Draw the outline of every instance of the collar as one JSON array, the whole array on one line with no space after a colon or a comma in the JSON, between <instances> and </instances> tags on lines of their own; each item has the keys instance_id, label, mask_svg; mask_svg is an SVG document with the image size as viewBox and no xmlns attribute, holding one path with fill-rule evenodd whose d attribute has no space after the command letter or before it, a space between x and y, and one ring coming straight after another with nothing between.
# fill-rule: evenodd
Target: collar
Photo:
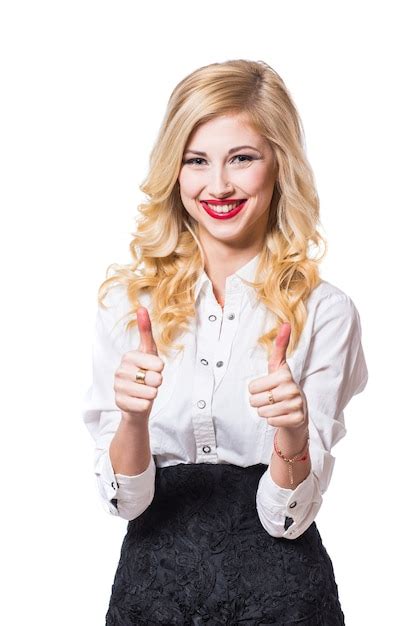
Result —
<instances>
[{"instance_id":1,"label":"collar","mask_svg":"<svg viewBox=\"0 0 417 626\"><path fill-rule=\"evenodd\" d=\"M226 291L228 291L233 283L236 282L235 278L253 281L255 277L257 265L260 257L260 252L248 262L234 273L226 278ZM210 279L204 269L199 277L195 286L195 300L197 300L201 291L210 281ZM241 286L247 293L252 307L254 307L258 300L255 291L251 286L247 285L240 280Z\"/></svg>"}]
</instances>

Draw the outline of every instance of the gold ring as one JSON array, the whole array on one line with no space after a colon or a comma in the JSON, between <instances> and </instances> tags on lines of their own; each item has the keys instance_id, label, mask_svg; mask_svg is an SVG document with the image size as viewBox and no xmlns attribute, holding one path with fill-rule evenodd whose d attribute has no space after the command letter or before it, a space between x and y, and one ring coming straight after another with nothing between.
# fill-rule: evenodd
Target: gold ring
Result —
<instances>
[{"instance_id":1,"label":"gold ring","mask_svg":"<svg viewBox=\"0 0 417 626\"><path fill-rule=\"evenodd\" d=\"M270 404L273 404L274 402L273 393L272 395L272 390L269 390L268 393L268 399Z\"/></svg>"},{"instance_id":2,"label":"gold ring","mask_svg":"<svg viewBox=\"0 0 417 626\"><path fill-rule=\"evenodd\" d=\"M145 384L145 380L146 370L139 368L136 373L135 378L136 382L140 384Z\"/></svg>"}]
</instances>

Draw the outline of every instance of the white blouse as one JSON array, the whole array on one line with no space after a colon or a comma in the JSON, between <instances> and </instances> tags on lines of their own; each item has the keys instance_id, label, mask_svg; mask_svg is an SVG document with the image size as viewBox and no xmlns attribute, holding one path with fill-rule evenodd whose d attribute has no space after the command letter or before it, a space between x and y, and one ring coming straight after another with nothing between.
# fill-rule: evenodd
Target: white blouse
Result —
<instances>
[{"instance_id":1,"label":"white blouse","mask_svg":"<svg viewBox=\"0 0 417 626\"><path fill-rule=\"evenodd\" d=\"M260 463L268 465L259 482L256 497L256 507L262 525L271 536L295 539L309 527L321 506L322 496L328 487L335 461L331 448L345 435L344 410L352 396L363 391L369 378L361 342L360 316L351 298L338 288L323 279L311 293L306 304L308 312L307 320L295 352L287 360L294 380L304 391L308 405L311 469L309 475L294 489L283 488L273 481L269 468L275 430L249 403L249 382L268 373L266 350L256 345L257 337L274 326L274 316L257 299L255 289L244 284L241 279L254 280L259 253L226 280L224 311L215 299L211 281L204 270L195 288L196 316L188 331L175 340L186 347L169 358L160 355L165 364L162 384L154 401L149 420L151 459L148 468L141 474L134 476L115 474L109 456L109 446L122 416L114 397L114 375L124 353L139 347L139 332L136 326L125 333L126 319L120 320L130 307L123 285L114 286L106 297L107 310L98 306L92 360L92 382L83 399L82 418L95 442L94 467L101 501L108 512L129 521L142 514L154 498L155 468L181 463L229 463L244 467ZM150 294L141 295L141 304L147 307L152 320Z\"/></svg>"}]
</instances>

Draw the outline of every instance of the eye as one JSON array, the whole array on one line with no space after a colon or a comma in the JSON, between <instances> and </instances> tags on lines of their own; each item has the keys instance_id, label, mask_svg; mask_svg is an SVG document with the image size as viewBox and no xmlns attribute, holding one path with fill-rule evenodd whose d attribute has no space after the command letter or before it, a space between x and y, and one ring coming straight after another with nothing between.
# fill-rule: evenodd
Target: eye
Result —
<instances>
[{"instance_id":1,"label":"eye","mask_svg":"<svg viewBox=\"0 0 417 626\"><path fill-rule=\"evenodd\" d=\"M248 155L236 155L236 156L232 158L244 159L249 160L249 162L254 160L254 157L252 157ZM246 162L244 161L238 161L241 163Z\"/></svg>"},{"instance_id":2,"label":"eye","mask_svg":"<svg viewBox=\"0 0 417 626\"><path fill-rule=\"evenodd\" d=\"M236 155L230 160L232 161L235 159L242 159L244 160L239 160L238 163L250 162L254 160L255 160L255 158L251 156L241 154L243 155ZM183 160L183 164L190 164L201 165L201 162L206 160L200 157L195 157L187 160Z\"/></svg>"},{"instance_id":3,"label":"eye","mask_svg":"<svg viewBox=\"0 0 417 626\"><path fill-rule=\"evenodd\" d=\"M200 163L196 163L196 161L204 161L204 159L200 157L196 157L194 158L193 158L186 160L183 161L184 164L195 164L200 165Z\"/></svg>"}]
</instances>

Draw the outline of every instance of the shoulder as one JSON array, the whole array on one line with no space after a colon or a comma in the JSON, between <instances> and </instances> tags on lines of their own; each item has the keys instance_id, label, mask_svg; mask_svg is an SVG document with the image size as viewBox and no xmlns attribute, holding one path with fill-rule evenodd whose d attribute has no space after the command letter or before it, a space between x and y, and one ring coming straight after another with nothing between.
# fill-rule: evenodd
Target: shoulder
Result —
<instances>
[{"instance_id":1,"label":"shoulder","mask_svg":"<svg viewBox=\"0 0 417 626\"><path fill-rule=\"evenodd\" d=\"M126 332L126 326L129 320L134 319L133 306L128 296L126 286L119 283L112 284L103 299L103 304L100 303L98 307L97 322L101 327L101 330L107 334L116 344L123 344L129 342L131 333L135 334L135 331ZM138 298L137 306L146 306L149 311L151 297L148 293L142 292Z\"/></svg>"},{"instance_id":2,"label":"shoulder","mask_svg":"<svg viewBox=\"0 0 417 626\"><path fill-rule=\"evenodd\" d=\"M360 328L360 316L357 308L351 296L340 288L330 282L322 279L319 284L310 294L306 303L307 308L312 330L316 329L331 320L338 320L340 324L356 325Z\"/></svg>"},{"instance_id":3,"label":"shoulder","mask_svg":"<svg viewBox=\"0 0 417 626\"><path fill-rule=\"evenodd\" d=\"M322 279L315 289L312 290L306 302L308 308L312 310L319 308L323 310L337 303L347 308L354 307L356 308L351 296L341 289L328 281Z\"/></svg>"},{"instance_id":4,"label":"shoulder","mask_svg":"<svg viewBox=\"0 0 417 626\"><path fill-rule=\"evenodd\" d=\"M103 301L105 308L100 305L101 310L107 310L113 318L119 314L123 315L132 309L132 304L128 296L126 286L120 283L116 283L111 285L104 298ZM141 292L137 300L137 306L144 306L148 308L151 303L151 298L149 293L145 292Z\"/></svg>"},{"instance_id":5,"label":"shoulder","mask_svg":"<svg viewBox=\"0 0 417 626\"><path fill-rule=\"evenodd\" d=\"M319 302L330 301L342 300L346 300L350 299L350 296L340 288L326 280L322 279L315 289L314 288L310 294L309 299L310 302L315 304Z\"/></svg>"}]
</instances>

